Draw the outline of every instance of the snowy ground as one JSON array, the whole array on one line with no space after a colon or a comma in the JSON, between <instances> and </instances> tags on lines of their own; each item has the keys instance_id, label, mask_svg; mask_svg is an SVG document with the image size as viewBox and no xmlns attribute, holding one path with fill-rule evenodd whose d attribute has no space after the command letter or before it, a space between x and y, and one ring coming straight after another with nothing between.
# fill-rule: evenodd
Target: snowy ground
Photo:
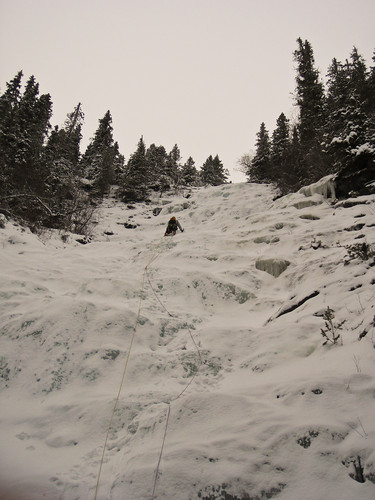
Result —
<instances>
[{"instance_id":1,"label":"snowy ground","mask_svg":"<svg viewBox=\"0 0 375 500\"><path fill-rule=\"evenodd\" d=\"M375 268L370 260L348 260L345 246L363 242L375 243L375 196L353 199L353 206L335 205L321 195L297 193L274 201L271 187L248 184L234 184L192 191L191 196L168 196L132 209L110 198L102 203L91 243L82 246L72 234L64 242L57 233L36 236L9 221L0 232L0 384L0 498L5 500L74 499L148 500L229 499L328 500L369 500L375 498ZM323 314L328 306L335 311L334 326L346 319L340 331L343 344L322 346ZM162 238L170 215L176 215L186 231L171 238ZM124 371L125 377L109 432L99 477L104 443ZM156 207L163 208L158 216L152 214ZM138 227L126 229L125 222Z\"/></svg>"}]
</instances>

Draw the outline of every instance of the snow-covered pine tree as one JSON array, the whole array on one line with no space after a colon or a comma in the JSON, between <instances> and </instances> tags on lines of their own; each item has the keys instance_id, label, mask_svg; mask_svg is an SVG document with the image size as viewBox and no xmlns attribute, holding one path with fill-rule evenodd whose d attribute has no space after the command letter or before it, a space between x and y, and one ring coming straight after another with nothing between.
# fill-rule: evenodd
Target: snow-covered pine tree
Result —
<instances>
[{"instance_id":1,"label":"snow-covered pine tree","mask_svg":"<svg viewBox=\"0 0 375 500\"><path fill-rule=\"evenodd\" d=\"M81 103L77 103L79 104L74 108L73 112L69 113L64 123L64 129L66 137L66 153L73 166L77 167L80 157L80 144L82 137L82 128L84 120L84 115Z\"/></svg>"},{"instance_id":2,"label":"snow-covered pine tree","mask_svg":"<svg viewBox=\"0 0 375 500\"><path fill-rule=\"evenodd\" d=\"M288 162L290 154L290 148L291 144L290 137L289 121L286 117L284 113L281 113L277 119L276 123L276 127L272 133L271 156L272 162L277 168L281 167L285 168L287 162Z\"/></svg>"},{"instance_id":3,"label":"snow-covered pine tree","mask_svg":"<svg viewBox=\"0 0 375 500\"><path fill-rule=\"evenodd\" d=\"M146 147L142 136L138 142L137 149L130 157L125 169L125 173L120 188L120 195L124 201L144 201L147 197L151 179L148 162L146 156Z\"/></svg>"},{"instance_id":4,"label":"snow-covered pine tree","mask_svg":"<svg viewBox=\"0 0 375 500\"><path fill-rule=\"evenodd\" d=\"M197 168L195 167L195 163L192 157L190 156L181 168L181 181L183 185L188 186L196 186L198 183L198 177L199 177Z\"/></svg>"},{"instance_id":5,"label":"snow-covered pine tree","mask_svg":"<svg viewBox=\"0 0 375 500\"><path fill-rule=\"evenodd\" d=\"M370 114L373 120L374 118L375 120L375 49L372 57L373 65L370 69L368 80L369 98L369 102Z\"/></svg>"},{"instance_id":6,"label":"snow-covered pine tree","mask_svg":"<svg viewBox=\"0 0 375 500\"><path fill-rule=\"evenodd\" d=\"M167 160L168 156L164 147L165 146L156 146L155 144L151 144L148 148L146 152L146 162L148 166L149 172L150 181L150 185L154 190L162 192L170 186L170 180L168 180L166 173L166 168Z\"/></svg>"},{"instance_id":7,"label":"snow-covered pine tree","mask_svg":"<svg viewBox=\"0 0 375 500\"><path fill-rule=\"evenodd\" d=\"M0 198L12 192L14 188L13 173L15 167L18 144L19 127L19 123L17 119L18 112L21 95L21 82L23 74L21 70L9 83L6 83L6 91L0 97L0 187Z\"/></svg>"},{"instance_id":8,"label":"snow-covered pine tree","mask_svg":"<svg viewBox=\"0 0 375 500\"><path fill-rule=\"evenodd\" d=\"M115 182L115 172L116 154L113 137L112 117L109 109L105 114L103 118L99 120L99 125L81 160L80 165L81 170L84 176L92 182L94 192L102 196L109 188L109 186Z\"/></svg>"},{"instance_id":9,"label":"snow-covered pine tree","mask_svg":"<svg viewBox=\"0 0 375 500\"><path fill-rule=\"evenodd\" d=\"M41 167L41 157L45 138L50 127L49 121L52 111L52 105L49 94L39 96L39 84L35 81L35 77L31 76L25 86L24 93L20 93L22 73L21 71L8 86L6 93L1 97L1 107L5 114L1 118L1 143L5 170L9 172L13 191L25 191L34 190L39 193L43 185L44 173Z\"/></svg>"},{"instance_id":10,"label":"snow-covered pine tree","mask_svg":"<svg viewBox=\"0 0 375 500\"><path fill-rule=\"evenodd\" d=\"M81 132L84 119L84 114L81 108L81 102L75 107L74 111L68 114L63 126L60 130L57 125L52 131L47 142L44 153L44 161L50 164L63 160L70 164L73 173L76 174L80 156L80 144L82 137L82 133Z\"/></svg>"},{"instance_id":11,"label":"snow-covered pine tree","mask_svg":"<svg viewBox=\"0 0 375 500\"><path fill-rule=\"evenodd\" d=\"M22 72L19 72L13 80L7 86L7 90L0 99L0 106L2 113L0 120L0 136L1 158L0 163L1 179L5 184L0 188L2 210L6 209L12 216L19 216L34 224L39 224L45 214L45 206L40 198L45 195L45 182L48 172L44 167L42 160L45 139L50 128L50 119L52 111L52 105L49 93L39 96L39 85L36 81L34 76L30 77L25 86L23 93L21 93L21 86Z\"/></svg>"},{"instance_id":12,"label":"snow-covered pine tree","mask_svg":"<svg viewBox=\"0 0 375 500\"><path fill-rule=\"evenodd\" d=\"M165 175L171 180L171 184L178 188L180 182L181 160L181 155L180 150L177 144L175 144L170 152L167 157Z\"/></svg>"},{"instance_id":13,"label":"snow-covered pine tree","mask_svg":"<svg viewBox=\"0 0 375 500\"><path fill-rule=\"evenodd\" d=\"M13 178L19 189L31 190L39 193L43 191L42 187L44 184L45 172L42 172L41 163L44 141L50 128L50 119L52 112L52 103L49 94L39 96L39 85L36 81L34 76L31 76L27 82L23 93L20 100L17 114L15 118L17 122L17 138L18 144L17 151L15 155L15 166L13 174Z\"/></svg>"},{"instance_id":14,"label":"snow-covered pine tree","mask_svg":"<svg viewBox=\"0 0 375 500\"><path fill-rule=\"evenodd\" d=\"M248 181L260 183L265 182L270 182L273 176L272 173L271 147L271 143L268 130L267 130L264 122L262 122L258 133L257 134L256 149L255 154L252 159L247 172Z\"/></svg>"},{"instance_id":15,"label":"snow-covered pine tree","mask_svg":"<svg viewBox=\"0 0 375 500\"><path fill-rule=\"evenodd\" d=\"M118 185L122 182L123 176L125 173L125 156L120 153L119 146L118 142L116 141L113 146L114 152L114 183Z\"/></svg>"},{"instance_id":16,"label":"snow-covered pine tree","mask_svg":"<svg viewBox=\"0 0 375 500\"><path fill-rule=\"evenodd\" d=\"M296 104L299 106L299 123L298 125L301 147L305 181L312 182L329 173L329 165L322 150L321 145L323 133L323 127L325 123L324 88L320 78L319 72L315 67L315 63L312 46L307 40L303 41L299 37L297 40L298 48L294 53L294 58L297 64L296 88L295 93Z\"/></svg>"},{"instance_id":17,"label":"snow-covered pine tree","mask_svg":"<svg viewBox=\"0 0 375 500\"><path fill-rule=\"evenodd\" d=\"M200 175L201 182L206 185L210 185L217 186L226 183L229 175L228 171L224 168L222 163L217 154L214 158L211 154L206 160L203 165L199 173Z\"/></svg>"},{"instance_id":18,"label":"snow-covered pine tree","mask_svg":"<svg viewBox=\"0 0 375 500\"><path fill-rule=\"evenodd\" d=\"M328 70L327 97L327 104L328 116L325 128L324 145L329 155L334 171L338 173L336 180L338 196L346 196L351 191L366 193L366 184L374 178L375 168L374 164L375 154L375 128L374 111L372 103L371 74L368 70L364 60L354 46L349 60L343 64L334 59Z\"/></svg>"},{"instance_id":19,"label":"snow-covered pine tree","mask_svg":"<svg viewBox=\"0 0 375 500\"><path fill-rule=\"evenodd\" d=\"M295 126L291 135L290 124L284 113L281 113L276 122L276 127L272 133L271 150L271 161L272 165L271 172L271 178L283 194L299 187L299 180L297 167L299 163L298 161L299 153L299 140L298 133Z\"/></svg>"}]
</instances>

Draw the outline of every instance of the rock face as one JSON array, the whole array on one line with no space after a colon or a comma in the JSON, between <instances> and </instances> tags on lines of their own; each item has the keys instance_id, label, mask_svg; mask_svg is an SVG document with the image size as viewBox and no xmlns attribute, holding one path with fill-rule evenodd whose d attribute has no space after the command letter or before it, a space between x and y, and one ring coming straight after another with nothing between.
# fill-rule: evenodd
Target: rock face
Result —
<instances>
[{"instance_id":1,"label":"rock face","mask_svg":"<svg viewBox=\"0 0 375 500\"><path fill-rule=\"evenodd\" d=\"M270 274L276 278L285 271L290 264L290 262L284 259L279 259L273 258L263 259L261 258L257 260L255 265L258 270L264 271Z\"/></svg>"},{"instance_id":2,"label":"rock face","mask_svg":"<svg viewBox=\"0 0 375 500\"><path fill-rule=\"evenodd\" d=\"M335 179L336 193L337 198L347 198L354 192L360 195L365 195L375 193L375 163L373 157L370 153L363 153L363 154L356 156L342 171L338 173Z\"/></svg>"}]
</instances>

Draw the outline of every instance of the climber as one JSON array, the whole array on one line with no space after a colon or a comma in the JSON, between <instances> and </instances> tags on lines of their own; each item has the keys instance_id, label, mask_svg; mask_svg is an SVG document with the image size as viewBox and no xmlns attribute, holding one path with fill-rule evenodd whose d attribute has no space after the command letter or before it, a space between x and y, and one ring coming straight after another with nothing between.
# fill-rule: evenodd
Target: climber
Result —
<instances>
[{"instance_id":1,"label":"climber","mask_svg":"<svg viewBox=\"0 0 375 500\"><path fill-rule=\"evenodd\" d=\"M171 218L168 223L164 236L174 236L178 228L182 233L184 230L181 226L179 222L175 217L171 217Z\"/></svg>"}]
</instances>

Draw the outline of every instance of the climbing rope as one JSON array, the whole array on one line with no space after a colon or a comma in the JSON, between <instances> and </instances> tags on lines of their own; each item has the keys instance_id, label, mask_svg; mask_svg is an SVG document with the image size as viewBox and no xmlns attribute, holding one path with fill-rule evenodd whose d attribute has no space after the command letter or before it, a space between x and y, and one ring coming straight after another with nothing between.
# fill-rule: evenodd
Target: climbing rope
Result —
<instances>
[{"instance_id":1,"label":"climbing rope","mask_svg":"<svg viewBox=\"0 0 375 500\"><path fill-rule=\"evenodd\" d=\"M162 458L168 429L171 410L171 404L179 399L187 390L193 382L198 373L203 362L200 350L195 340L190 328L187 326L189 334L197 352L199 360L198 367L196 371L189 381L179 394L166 403L168 407L167 412L163 437L161 447L157 464L155 472L152 495L151 500L155 500L155 495L157 482L159 477L160 467ZM148 270L148 265L146 268L146 275L150 286L155 296L159 303L162 307L167 313L171 317L176 318L177 316L172 314L161 301L157 295L149 277Z\"/></svg>"},{"instance_id":2,"label":"climbing rope","mask_svg":"<svg viewBox=\"0 0 375 500\"><path fill-rule=\"evenodd\" d=\"M189 382L178 395L167 403L168 407L163 438L158 460L157 466L155 472L153 487L152 495L151 500L155 500L155 494L157 482L159 477L160 467L161 462L164 449L169 422L171 409L171 404L180 398L186 391L190 386L194 380L198 373L200 368L203 363L201 353L189 328L188 329L189 333L196 349L198 354L199 360L199 364L197 370L192 377Z\"/></svg>"},{"instance_id":3,"label":"climbing rope","mask_svg":"<svg viewBox=\"0 0 375 500\"><path fill-rule=\"evenodd\" d=\"M144 268L143 273L139 296L139 301L137 314L131 337L130 344L127 354L118 391L112 411L104 442L96 485L94 497L94 500L97 499L102 469L110 431L112 427L114 417L118 404L121 392L123 387L131 353L137 328L139 321L143 299L145 280L148 266L156 259L159 253L160 245L164 237L161 237L155 248L154 252Z\"/></svg>"},{"instance_id":4,"label":"climbing rope","mask_svg":"<svg viewBox=\"0 0 375 500\"><path fill-rule=\"evenodd\" d=\"M139 296L139 301L137 314L131 337L130 343L126 358L118 391L112 411L104 442L95 490L94 500L97 500L103 464L109 436L112 426L115 413L123 387L127 370L140 316L143 299L146 278L156 298L161 306L167 313L170 317L177 318L166 307L159 298L152 284L148 271L150 265L156 260L160 253L160 245L165 236L162 236L156 245L153 253L144 268L142 278ZM152 500L154 500L157 482L159 477L160 467L164 449L169 423L171 408L171 403L177 400L183 395L193 382L203 362L200 350L189 327L187 327L190 336L198 354L199 363L197 370L186 385L179 394L167 403L168 407L163 438L155 473L153 487Z\"/></svg>"}]
</instances>

